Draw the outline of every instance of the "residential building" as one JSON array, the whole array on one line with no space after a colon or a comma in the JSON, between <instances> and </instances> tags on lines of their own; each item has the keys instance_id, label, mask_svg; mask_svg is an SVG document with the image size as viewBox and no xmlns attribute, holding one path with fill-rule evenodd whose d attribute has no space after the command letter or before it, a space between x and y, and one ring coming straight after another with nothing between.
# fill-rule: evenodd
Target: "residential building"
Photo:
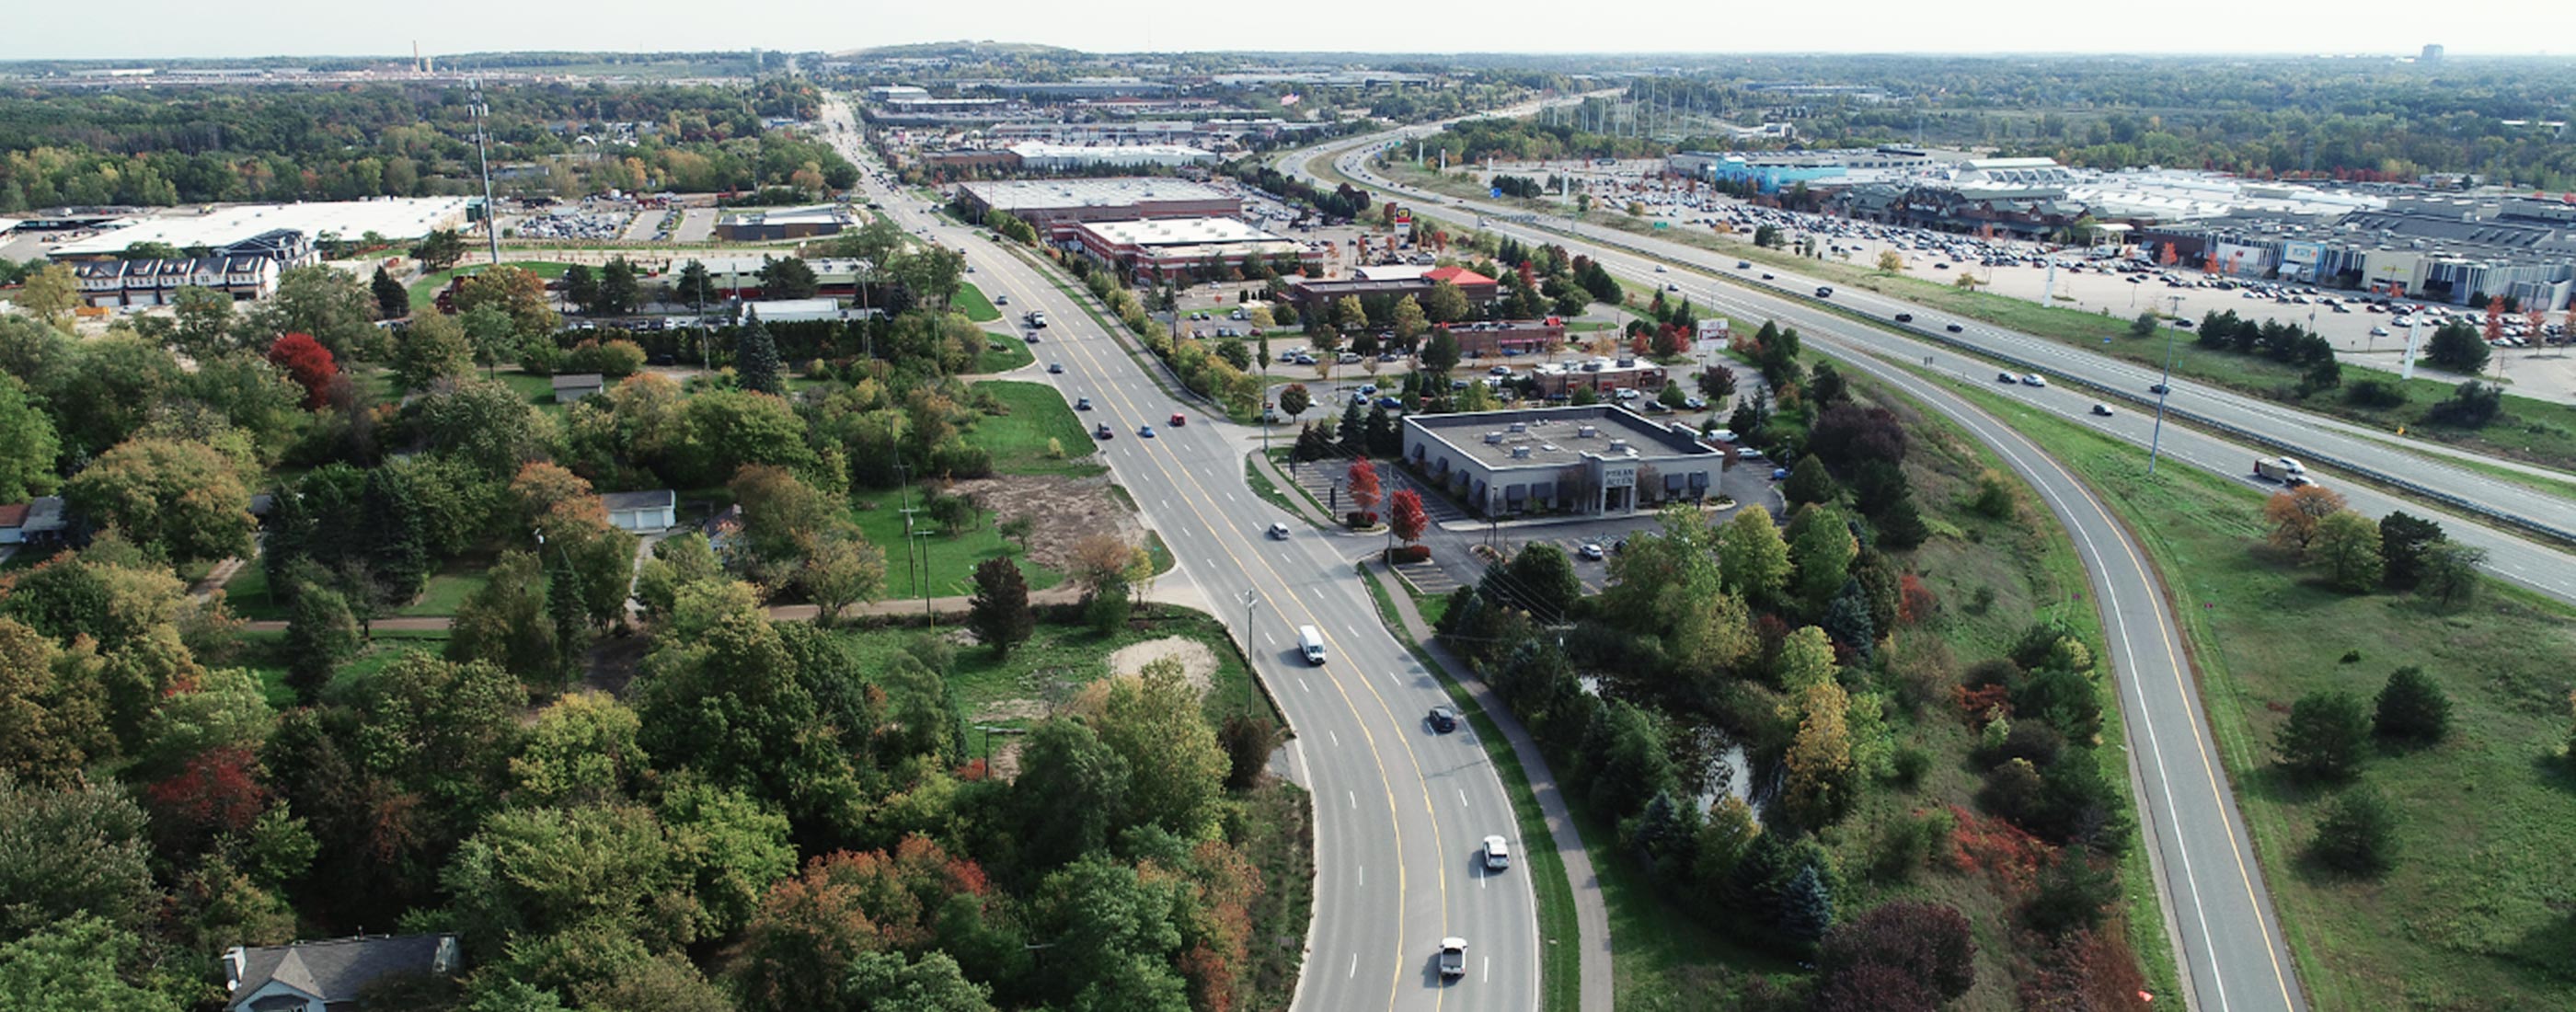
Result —
<instances>
[{"instance_id":1,"label":"residential building","mask_svg":"<svg viewBox=\"0 0 2576 1012\"><path fill-rule=\"evenodd\" d=\"M24 529L30 506L27 502L14 504L0 505L0 545L15 545L24 543L25 539Z\"/></svg>"},{"instance_id":2,"label":"residential building","mask_svg":"<svg viewBox=\"0 0 2576 1012\"><path fill-rule=\"evenodd\" d=\"M658 533L676 526L676 494L672 489L603 494L600 498L614 528L636 533Z\"/></svg>"},{"instance_id":3,"label":"residential building","mask_svg":"<svg viewBox=\"0 0 2576 1012\"><path fill-rule=\"evenodd\" d=\"M193 286L222 292L241 302L275 294L281 272L279 260L257 255L213 256L197 258L81 261L71 263L85 303L93 307L154 306L174 303L178 289Z\"/></svg>"},{"instance_id":4,"label":"residential building","mask_svg":"<svg viewBox=\"0 0 2576 1012\"><path fill-rule=\"evenodd\" d=\"M1490 517L1552 512L1591 515L1620 515L1650 509L1669 501L1704 499L1716 486L1725 454L1685 434L1617 406L1595 405L1468 413L1408 415L1402 423L1403 462L1416 475L1458 498L1469 510Z\"/></svg>"},{"instance_id":5,"label":"residential building","mask_svg":"<svg viewBox=\"0 0 2576 1012\"><path fill-rule=\"evenodd\" d=\"M605 382L601 374L589 373L585 374L557 374L551 378L553 398L556 403L569 405L601 391Z\"/></svg>"},{"instance_id":6,"label":"residential building","mask_svg":"<svg viewBox=\"0 0 2576 1012\"><path fill-rule=\"evenodd\" d=\"M456 934L421 934L398 936L366 936L258 947L232 947L222 957L229 993L225 1012L357 1012L356 995L373 982L398 975L454 976L462 969Z\"/></svg>"}]
</instances>

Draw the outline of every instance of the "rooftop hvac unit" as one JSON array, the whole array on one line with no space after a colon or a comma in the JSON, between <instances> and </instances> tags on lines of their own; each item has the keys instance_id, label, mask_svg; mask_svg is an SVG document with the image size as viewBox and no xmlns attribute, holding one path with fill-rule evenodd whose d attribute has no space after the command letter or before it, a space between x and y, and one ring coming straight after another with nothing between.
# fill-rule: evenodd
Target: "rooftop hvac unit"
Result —
<instances>
[{"instance_id":1,"label":"rooftop hvac unit","mask_svg":"<svg viewBox=\"0 0 2576 1012\"><path fill-rule=\"evenodd\" d=\"M1517 421L1509 423L1508 430L1513 433L1523 433L1527 431L1528 427L1528 423L1521 421Z\"/></svg>"},{"instance_id":2,"label":"rooftop hvac unit","mask_svg":"<svg viewBox=\"0 0 2576 1012\"><path fill-rule=\"evenodd\" d=\"M1628 442L1624 439L1614 439L1609 442L1609 450L1614 453L1625 452L1628 448Z\"/></svg>"},{"instance_id":3,"label":"rooftop hvac unit","mask_svg":"<svg viewBox=\"0 0 2576 1012\"><path fill-rule=\"evenodd\" d=\"M1597 428L1589 425L1579 427L1577 434L1579 438L1595 438L1598 434Z\"/></svg>"},{"instance_id":4,"label":"rooftop hvac unit","mask_svg":"<svg viewBox=\"0 0 2576 1012\"><path fill-rule=\"evenodd\" d=\"M1501 431L1485 433L1484 440L1485 443L1491 445L1497 445L1503 442L1504 435Z\"/></svg>"},{"instance_id":5,"label":"rooftop hvac unit","mask_svg":"<svg viewBox=\"0 0 2576 1012\"><path fill-rule=\"evenodd\" d=\"M1510 456L1514 459L1526 459L1530 457L1532 448L1527 445L1520 445L1512 448Z\"/></svg>"}]
</instances>

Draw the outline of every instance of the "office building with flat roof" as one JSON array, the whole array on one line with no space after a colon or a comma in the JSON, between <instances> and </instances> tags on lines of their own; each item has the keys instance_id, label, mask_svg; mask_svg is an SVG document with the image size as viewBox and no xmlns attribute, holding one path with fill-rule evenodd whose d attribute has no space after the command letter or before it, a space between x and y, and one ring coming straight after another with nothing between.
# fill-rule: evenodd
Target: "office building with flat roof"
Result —
<instances>
[{"instance_id":1,"label":"office building with flat roof","mask_svg":"<svg viewBox=\"0 0 2576 1012\"><path fill-rule=\"evenodd\" d=\"M1614 405L1596 405L1448 414L1408 415L1402 422L1403 462L1417 475L1454 496L1472 510L1491 517L1553 512L1587 515L1622 515L1672 502L1706 499L1716 487L1726 455L1688 434Z\"/></svg>"},{"instance_id":2,"label":"office building with flat roof","mask_svg":"<svg viewBox=\"0 0 2576 1012\"><path fill-rule=\"evenodd\" d=\"M1074 227L1078 248L1093 259L1118 268L1135 278L1174 278L1186 276L1201 280L1234 280L1233 271L1264 261L1286 274L1324 262L1320 245L1283 237L1232 218L1179 218L1077 223Z\"/></svg>"},{"instance_id":3,"label":"office building with flat roof","mask_svg":"<svg viewBox=\"0 0 2576 1012\"><path fill-rule=\"evenodd\" d=\"M1076 241L1075 225L1089 221L1122 221L1177 218L1239 217L1243 202L1235 195L1206 184L1184 180L1147 177L1120 177L972 182L960 184L959 192L977 220L990 210L1001 210L1030 223L1039 233L1060 244Z\"/></svg>"}]
</instances>

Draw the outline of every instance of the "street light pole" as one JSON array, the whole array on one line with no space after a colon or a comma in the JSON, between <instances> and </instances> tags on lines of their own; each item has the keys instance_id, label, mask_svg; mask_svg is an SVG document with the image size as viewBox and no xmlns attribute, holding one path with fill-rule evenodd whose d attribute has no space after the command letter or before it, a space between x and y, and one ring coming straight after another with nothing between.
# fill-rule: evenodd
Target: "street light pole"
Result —
<instances>
[{"instance_id":1,"label":"street light pole","mask_svg":"<svg viewBox=\"0 0 2576 1012\"><path fill-rule=\"evenodd\" d=\"M2173 329L2168 329L2167 353L2158 385L2157 413L2151 435L2150 458L2146 476L2153 478L2160 451L2161 428L2170 392L2171 365L2176 351L2176 334ZM2182 296L2171 296L2177 317Z\"/></svg>"}]
</instances>

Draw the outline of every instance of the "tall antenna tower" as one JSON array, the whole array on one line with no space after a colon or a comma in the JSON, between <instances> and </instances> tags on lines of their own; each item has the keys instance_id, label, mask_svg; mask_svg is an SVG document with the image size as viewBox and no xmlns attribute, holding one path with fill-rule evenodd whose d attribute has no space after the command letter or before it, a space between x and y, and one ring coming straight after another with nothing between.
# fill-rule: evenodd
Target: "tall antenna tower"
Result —
<instances>
[{"instance_id":1,"label":"tall antenna tower","mask_svg":"<svg viewBox=\"0 0 2576 1012\"><path fill-rule=\"evenodd\" d=\"M497 207L494 200L489 167L487 140L484 119L489 113L481 93L479 78L469 80L470 100L469 108L473 116L481 179L485 200L484 208L488 250L491 265L499 265L497 241Z\"/></svg>"}]
</instances>

